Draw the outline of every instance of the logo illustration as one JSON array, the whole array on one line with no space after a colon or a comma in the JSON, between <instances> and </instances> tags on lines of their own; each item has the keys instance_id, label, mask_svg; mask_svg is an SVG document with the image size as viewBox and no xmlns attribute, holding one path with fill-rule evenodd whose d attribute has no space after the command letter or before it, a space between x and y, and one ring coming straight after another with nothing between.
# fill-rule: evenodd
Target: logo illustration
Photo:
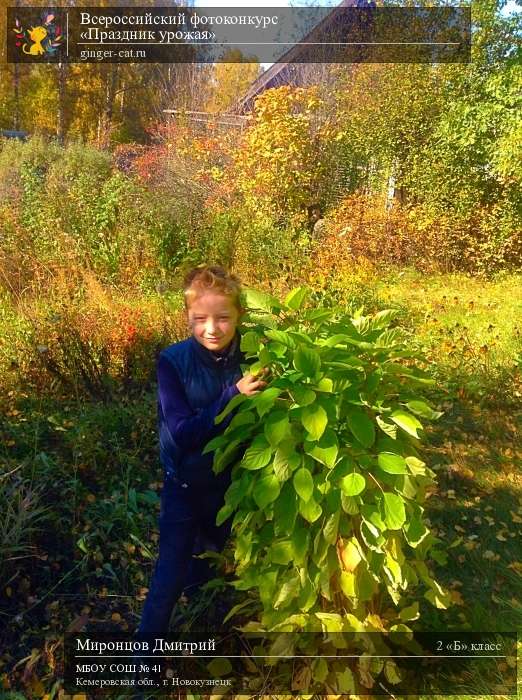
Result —
<instances>
[{"instance_id":1,"label":"logo illustration","mask_svg":"<svg viewBox=\"0 0 522 700\"><path fill-rule=\"evenodd\" d=\"M41 14L41 24L25 29L17 16L15 19L15 26L14 30L16 38L15 46L25 54L36 57L46 56L50 57L55 55L59 47L62 45L63 37L61 29L55 22L55 15L46 11Z\"/></svg>"}]
</instances>

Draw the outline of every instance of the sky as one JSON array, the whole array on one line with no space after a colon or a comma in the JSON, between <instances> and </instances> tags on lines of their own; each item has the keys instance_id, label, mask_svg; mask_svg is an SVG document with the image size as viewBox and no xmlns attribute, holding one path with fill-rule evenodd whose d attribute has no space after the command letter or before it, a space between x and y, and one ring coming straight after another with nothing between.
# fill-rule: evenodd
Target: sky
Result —
<instances>
[{"instance_id":1,"label":"sky","mask_svg":"<svg viewBox=\"0 0 522 700\"><path fill-rule=\"evenodd\" d=\"M246 3L245 0L195 0L195 5L201 7L248 7L250 3L252 7L258 6L263 8L274 7L285 7L298 5L300 1L278 0L269 0L266 2ZM503 15L515 11L522 12L522 7L516 4L515 0L510 0L503 11ZM337 0L319 0L312 4L317 7L328 6L334 6L338 4Z\"/></svg>"}]
</instances>

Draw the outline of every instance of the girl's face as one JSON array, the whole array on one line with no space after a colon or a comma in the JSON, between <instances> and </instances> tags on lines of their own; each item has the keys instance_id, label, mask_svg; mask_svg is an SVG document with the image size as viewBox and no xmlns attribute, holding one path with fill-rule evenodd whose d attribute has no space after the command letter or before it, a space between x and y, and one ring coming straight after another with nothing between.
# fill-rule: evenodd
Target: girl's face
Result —
<instances>
[{"instance_id":1,"label":"girl's face","mask_svg":"<svg viewBox=\"0 0 522 700\"><path fill-rule=\"evenodd\" d=\"M188 310L188 318L190 327L196 340L207 349L213 351L219 351L225 348L234 337L240 313L237 307L229 296L224 295L213 292L208 292L194 300Z\"/></svg>"}]
</instances>

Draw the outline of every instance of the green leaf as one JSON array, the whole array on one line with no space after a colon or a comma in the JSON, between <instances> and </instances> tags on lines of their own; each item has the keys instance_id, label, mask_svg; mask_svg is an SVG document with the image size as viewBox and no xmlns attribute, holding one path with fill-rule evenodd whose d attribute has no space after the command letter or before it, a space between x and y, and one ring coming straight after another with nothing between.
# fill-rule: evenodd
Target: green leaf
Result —
<instances>
[{"instance_id":1,"label":"green leaf","mask_svg":"<svg viewBox=\"0 0 522 700\"><path fill-rule=\"evenodd\" d=\"M233 480L225 494L225 502L233 508L237 507L246 494L248 490L251 478L247 473L243 473L243 476L239 479Z\"/></svg>"},{"instance_id":2,"label":"green leaf","mask_svg":"<svg viewBox=\"0 0 522 700\"><path fill-rule=\"evenodd\" d=\"M407 523L403 527L406 540L411 547L415 548L426 538L429 533L428 529L420 518L414 516L409 518Z\"/></svg>"},{"instance_id":3,"label":"green leaf","mask_svg":"<svg viewBox=\"0 0 522 700\"><path fill-rule=\"evenodd\" d=\"M401 682L402 679L398 669L397 665L394 661L390 660L386 660L384 666L384 674L387 681L393 684L397 684Z\"/></svg>"},{"instance_id":4,"label":"green leaf","mask_svg":"<svg viewBox=\"0 0 522 700\"><path fill-rule=\"evenodd\" d=\"M336 671L336 690L341 694L352 694L356 692L355 682L352 671L348 668L346 668L342 671Z\"/></svg>"},{"instance_id":5,"label":"green leaf","mask_svg":"<svg viewBox=\"0 0 522 700\"><path fill-rule=\"evenodd\" d=\"M312 475L308 469L303 467L294 472L293 483L296 492L303 501L308 501L312 494L314 487Z\"/></svg>"},{"instance_id":6,"label":"green leaf","mask_svg":"<svg viewBox=\"0 0 522 700\"><path fill-rule=\"evenodd\" d=\"M250 447L246 451L241 462L241 464L245 469L254 470L260 469L268 464L272 455L272 448L267 441L264 435L258 435L253 441Z\"/></svg>"},{"instance_id":7,"label":"green leaf","mask_svg":"<svg viewBox=\"0 0 522 700\"><path fill-rule=\"evenodd\" d=\"M321 405L317 403L309 406L305 406L302 410L301 421L308 433L311 440L318 440L323 434L326 428L328 421L327 413Z\"/></svg>"},{"instance_id":8,"label":"green leaf","mask_svg":"<svg viewBox=\"0 0 522 700\"><path fill-rule=\"evenodd\" d=\"M427 474L426 464L424 462L413 456L408 456L405 460L407 465L409 468L412 474L417 476L420 475L422 476Z\"/></svg>"},{"instance_id":9,"label":"green leaf","mask_svg":"<svg viewBox=\"0 0 522 700\"><path fill-rule=\"evenodd\" d=\"M299 595L300 589L300 578L296 575L283 583L273 605L276 610L287 606L290 602L292 600Z\"/></svg>"},{"instance_id":10,"label":"green leaf","mask_svg":"<svg viewBox=\"0 0 522 700\"><path fill-rule=\"evenodd\" d=\"M268 475L258 480L253 489L253 498L260 509L264 509L269 504L278 498L280 491L280 485L278 480L275 475Z\"/></svg>"},{"instance_id":11,"label":"green leaf","mask_svg":"<svg viewBox=\"0 0 522 700\"><path fill-rule=\"evenodd\" d=\"M295 452L295 446L292 442L282 441L276 450L273 464L274 472L280 482L283 482L290 478L291 474L301 464L301 458L299 454Z\"/></svg>"},{"instance_id":12,"label":"green leaf","mask_svg":"<svg viewBox=\"0 0 522 700\"><path fill-rule=\"evenodd\" d=\"M340 515L339 511L331 513L328 517L324 527L323 534L324 538L329 544L333 544L337 538Z\"/></svg>"},{"instance_id":13,"label":"green leaf","mask_svg":"<svg viewBox=\"0 0 522 700\"><path fill-rule=\"evenodd\" d=\"M274 504L274 526L276 533L280 536L288 535L292 532L297 514L297 497L293 486L290 482L286 482L283 486L279 497Z\"/></svg>"},{"instance_id":14,"label":"green leaf","mask_svg":"<svg viewBox=\"0 0 522 700\"><path fill-rule=\"evenodd\" d=\"M377 590L377 583L374 578L370 573L365 562L361 562L357 568L355 573L356 579L356 593L359 601L364 602L371 600Z\"/></svg>"},{"instance_id":15,"label":"green leaf","mask_svg":"<svg viewBox=\"0 0 522 700\"><path fill-rule=\"evenodd\" d=\"M232 666L229 660L223 656L219 658L215 658L206 665L208 670L212 676L219 678L228 674L232 672Z\"/></svg>"},{"instance_id":16,"label":"green leaf","mask_svg":"<svg viewBox=\"0 0 522 700\"><path fill-rule=\"evenodd\" d=\"M405 404L409 410L413 413L429 420L436 420L442 416L444 412L439 412L434 410L426 403L422 401L416 400L410 401Z\"/></svg>"},{"instance_id":17,"label":"green leaf","mask_svg":"<svg viewBox=\"0 0 522 700\"><path fill-rule=\"evenodd\" d=\"M406 461L403 457L390 452L383 452L378 455L378 466L385 472L391 474L407 474L408 472Z\"/></svg>"},{"instance_id":18,"label":"green leaf","mask_svg":"<svg viewBox=\"0 0 522 700\"><path fill-rule=\"evenodd\" d=\"M266 337L274 341L290 348L295 348L296 343L292 337L287 332L279 330L266 330L264 333Z\"/></svg>"},{"instance_id":19,"label":"green leaf","mask_svg":"<svg viewBox=\"0 0 522 700\"><path fill-rule=\"evenodd\" d=\"M366 486L366 482L364 476L356 472L354 472L342 478L340 484L341 488L344 493L348 496L354 496L358 495L363 492Z\"/></svg>"},{"instance_id":20,"label":"green leaf","mask_svg":"<svg viewBox=\"0 0 522 700\"><path fill-rule=\"evenodd\" d=\"M315 659L312 665L312 676L313 680L322 683L325 681L328 676L329 671L327 661L322 657Z\"/></svg>"},{"instance_id":21,"label":"green leaf","mask_svg":"<svg viewBox=\"0 0 522 700\"><path fill-rule=\"evenodd\" d=\"M215 417L214 423L217 425L221 423L225 418L230 413L238 406L249 397L241 393L234 396L228 403L225 408L220 414Z\"/></svg>"},{"instance_id":22,"label":"green leaf","mask_svg":"<svg viewBox=\"0 0 522 700\"><path fill-rule=\"evenodd\" d=\"M253 425L256 421L256 415L251 411L244 410L237 413L232 419L225 432L227 436L234 430L239 427L249 425Z\"/></svg>"},{"instance_id":23,"label":"green leaf","mask_svg":"<svg viewBox=\"0 0 522 700\"><path fill-rule=\"evenodd\" d=\"M292 399L297 405L302 406L306 406L312 404L316 400L316 396L315 392L301 385L297 384L289 390L290 395Z\"/></svg>"},{"instance_id":24,"label":"green leaf","mask_svg":"<svg viewBox=\"0 0 522 700\"><path fill-rule=\"evenodd\" d=\"M299 500L299 511L305 520L311 523L315 522L320 516L322 512L322 508L312 497L307 501Z\"/></svg>"},{"instance_id":25,"label":"green leaf","mask_svg":"<svg viewBox=\"0 0 522 700\"><path fill-rule=\"evenodd\" d=\"M371 319L370 322L371 330L379 330L388 327L391 321L399 315L399 311L395 309L386 309L376 313Z\"/></svg>"},{"instance_id":26,"label":"green leaf","mask_svg":"<svg viewBox=\"0 0 522 700\"><path fill-rule=\"evenodd\" d=\"M302 527L296 527L292 533L291 539L293 550L293 558L296 564L299 566L303 565L308 552L308 545L309 535L308 530ZM285 563L292 561L290 557Z\"/></svg>"},{"instance_id":27,"label":"green leaf","mask_svg":"<svg viewBox=\"0 0 522 700\"><path fill-rule=\"evenodd\" d=\"M382 532L387 529L385 523L383 522L379 508L377 506L368 504L361 505L361 514L364 520Z\"/></svg>"},{"instance_id":28,"label":"green leaf","mask_svg":"<svg viewBox=\"0 0 522 700\"><path fill-rule=\"evenodd\" d=\"M215 450L227 444L229 439L224 435L218 435L209 441L206 445L201 454L206 454Z\"/></svg>"},{"instance_id":29,"label":"green leaf","mask_svg":"<svg viewBox=\"0 0 522 700\"><path fill-rule=\"evenodd\" d=\"M224 470L231 462L236 460L238 453L237 453L240 443L240 439L236 439L231 441L223 451L218 450L214 457L213 471L218 474Z\"/></svg>"},{"instance_id":30,"label":"green leaf","mask_svg":"<svg viewBox=\"0 0 522 700\"><path fill-rule=\"evenodd\" d=\"M323 377L315 386L316 390L328 393L332 393L334 390L333 380L328 377Z\"/></svg>"},{"instance_id":31,"label":"green leaf","mask_svg":"<svg viewBox=\"0 0 522 700\"><path fill-rule=\"evenodd\" d=\"M415 438L419 438L418 430L422 430L422 424L412 415L404 411L397 410L392 413L390 417L393 422L400 428Z\"/></svg>"},{"instance_id":32,"label":"green leaf","mask_svg":"<svg viewBox=\"0 0 522 700\"><path fill-rule=\"evenodd\" d=\"M359 409L353 408L348 412L348 425L351 431L361 445L369 449L373 444L375 440L375 428L373 422L366 413Z\"/></svg>"},{"instance_id":33,"label":"green leaf","mask_svg":"<svg viewBox=\"0 0 522 700\"><path fill-rule=\"evenodd\" d=\"M314 378L319 371L321 366L321 362L319 354L314 348L300 345L294 354L293 364L296 370L297 370L307 377Z\"/></svg>"},{"instance_id":34,"label":"green leaf","mask_svg":"<svg viewBox=\"0 0 522 700\"><path fill-rule=\"evenodd\" d=\"M337 438L335 432L330 429L326 429L324 433L321 437L318 442L314 442L304 441L304 451L317 461L331 469L335 466L338 450Z\"/></svg>"},{"instance_id":35,"label":"green leaf","mask_svg":"<svg viewBox=\"0 0 522 700\"><path fill-rule=\"evenodd\" d=\"M268 556L270 560L274 563L282 565L287 565L289 561L292 561L293 555L293 549L292 544L288 539L280 542L277 542L271 545Z\"/></svg>"},{"instance_id":36,"label":"green leaf","mask_svg":"<svg viewBox=\"0 0 522 700\"><path fill-rule=\"evenodd\" d=\"M451 605L451 596L438 585L430 590L426 592L424 597L438 609L447 609L449 605Z\"/></svg>"},{"instance_id":37,"label":"green leaf","mask_svg":"<svg viewBox=\"0 0 522 700\"><path fill-rule=\"evenodd\" d=\"M229 504L225 503L218 512L216 516L216 525L219 526L223 524L234 512L234 508Z\"/></svg>"},{"instance_id":38,"label":"green leaf","mask_svg":"<svg viewBox=\"0 0 522 700\"><path fill-rule=\"evenodd\" d=\"M274 405L275 401L281 393L281 389L274 387L270 387L251 397L251 404L257 411L260 418L264 416L272 407Z\"/></svg>"},{"instance_id":39,"label":"green leaf","mask_svg":"<svg viewBox=\"0 0 522 700\"><path fill-rule=\"evenodd\" d=\"M310 295L311 289L305 286L301 286L290 291L285 298L284 303L287 307L293 310L297 310L300 309L306 299Z\"/></svg>"},{"instance_id":40,"label":"green leaf","mask_svg":"<svg viewBox=\"0 0 522 700\"><path fill-rule=\"evenodd\" d=\"M248 353L257 353L260 343L260 338L259 334L253 331L248 331L241 337L240 348L243 352Z\"/></svg>"},{"instance_id":41,"label":"green leaf","mask_svg":"<svg viewBox=\"0 0 522 700\"><path fill-rule=\"evenodd\" d=\"M359 511L359 506L356 498L348 496L343 492L341 494L341 504L342 508L346 513L350 515L356 515Z\"/></svg>"},{"instance_id":42,"label":"green leaf","mask_svg":"<svg viewBox=\"0 0 522 700\"><path fill-rule=\"evenodd\" d=\"M420 615L419 610L419 603L416 601L411 605L402 609L399 614L400 619L403 621L413 621L418 619Z\"/></svg>"},{"instance_id":43,"label":"green leaf","mask_svg":"<svg viewBox=\"0 0 522 700\"><path fill-rule=\"evenodd\" d=\"M260 291L249 288L244 288L242 295L242 303L245 308L259 310L267 312L271 312L274 310L281 310L281 305L275 297Z\"/></svg>"},{"instance_id":44,"label":"green leaf","mask_svg":"<svg viewBox=\"0 0 522 700\"><path fill-rule=\"evenodd\" d=\"M384 420L381 416L376 416L376 420L377 424L382 431L389 437L395 440L397 436L397 426L389 423Z\"/></svg>"},{"instance_id":45,"label":"green leaf","mask_svg":"<svg viewBox=\"0 0 522 700\"><path fill-rule=\"evenodd\" d=\"M384 512L385 516L384 519L389 529L394 530L400 529L405 522L406 518L404 502L401 496L386 491L383 496L384 500Z\"/></svg>"},{"instance_id":46,"label":"green leaf","mask_svg":"<svg viewBox=\"0 0 522 700\"><path fill-rule=\"evenodd\" d=\"M289 423L288 413L281 411L273 411L266 419L264 427L264 432L270 444L275 447L288 435L290 426Z\"/></svg>"}]
</instances>

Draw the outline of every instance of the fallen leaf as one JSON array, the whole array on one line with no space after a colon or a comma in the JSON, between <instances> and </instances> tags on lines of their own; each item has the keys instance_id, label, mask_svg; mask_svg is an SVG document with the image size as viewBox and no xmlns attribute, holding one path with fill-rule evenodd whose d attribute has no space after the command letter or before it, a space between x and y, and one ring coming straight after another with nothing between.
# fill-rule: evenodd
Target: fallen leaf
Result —
<instances>
[{"instance_id":1,"label":"fallen leaf","mask_svg":"<svg viewBox=\"0 0 522 700\"><path fill-rule=\"evenodd\" d=\"M488 560L497 561L501 557L490 550L487 550L483 553L482 557Z\"/></svg>"},{"instance_id":2,"label":"fallen leaf","mask_svg":"<svg viewBox=\"0 0 522 700\"><path fill-rule=\"evenodd\" d=\"M453 590L450 593L451 599L454 604L463 606L465 603L460 592L461 591Z\"/></svg>"}]
</instances>

